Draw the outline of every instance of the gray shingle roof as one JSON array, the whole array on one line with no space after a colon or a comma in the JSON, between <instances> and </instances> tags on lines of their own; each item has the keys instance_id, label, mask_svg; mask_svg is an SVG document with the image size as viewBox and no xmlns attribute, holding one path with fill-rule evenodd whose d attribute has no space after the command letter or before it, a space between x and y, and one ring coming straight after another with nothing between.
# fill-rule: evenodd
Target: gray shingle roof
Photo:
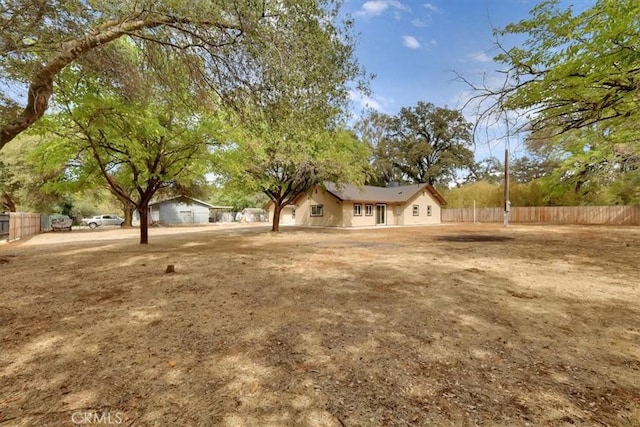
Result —
<instances>
[{"instance_id":1,"label":"gray shingle roof","mask_svg":"<svg viewBox=\"0 0 640 427\"><path fill-rule=\"evenodd\" d=\"M399 186L393 187L385 187L365 186L359 187L351 185L343 185L337 186L332 183L325 183L325 189L339 199L345 201L371 202L398 203L406 202L420 191L426 188L442 206L446 203L440 194L430 185L425 183Z\"/></svg>"}]
</instances>

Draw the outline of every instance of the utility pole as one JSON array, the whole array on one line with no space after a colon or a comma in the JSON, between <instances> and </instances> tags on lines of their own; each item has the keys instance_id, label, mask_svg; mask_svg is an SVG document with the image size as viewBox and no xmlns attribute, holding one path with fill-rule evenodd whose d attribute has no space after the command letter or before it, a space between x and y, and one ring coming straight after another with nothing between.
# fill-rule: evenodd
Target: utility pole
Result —
<instances>
[{"instance_id":1,"label":"utility pole","mask_svg":"<svg viewBox=\"0 0 640 427\"><path fill-rule=\"evenodd\" d=\"M509 222L510 203L509 198L509 149L505 147L505 159L504 164L505 168L504 175L504 227L507 227Z\"/></svg>"}]
</instances>

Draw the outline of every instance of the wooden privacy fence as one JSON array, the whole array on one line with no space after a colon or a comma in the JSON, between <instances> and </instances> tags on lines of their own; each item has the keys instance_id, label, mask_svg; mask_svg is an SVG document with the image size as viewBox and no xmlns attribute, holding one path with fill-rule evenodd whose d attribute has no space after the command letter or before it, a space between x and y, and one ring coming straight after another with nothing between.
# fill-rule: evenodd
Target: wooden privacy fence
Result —
<instances>
[{"instance_id":1,"label":"wooden privacy fence","mask_svg":"<svg viewBox=\"0 0 640 427\"><path fill-rule=\"evenodd\" d=\"M9 222L10 224L9 214L0 214L0 240L3 240L8 239L9 233Z\"/></svg>"},{"instance_id":2,"label":"wooden privacy fence","mask_svg":"<svg viewBox=\"0 0 640 427\"><path fill-rule=\"evenodd\" d=\"M10 241L23 238L37 234L43 231L41 225L41 214L23 213L9 213L9 221L8 240Z\"/></svg>"},{"instance_id":3,"label":"wooden privacy fence","mask_svg":"<svg viewBox=\"0 0 640 427\"><path fill-rule=\"evenodd\" d=\"M508 221L516 223L572 224L609 225L640 225L640 206L574 206L570 207L511 207ZM456 209L442 209L441 218L442 222L474 222L474 208L458 208ZM504 218L503 208L475 208L475 221L480 223L495 222L503 222Z\"/></svg>"}]
</instances>

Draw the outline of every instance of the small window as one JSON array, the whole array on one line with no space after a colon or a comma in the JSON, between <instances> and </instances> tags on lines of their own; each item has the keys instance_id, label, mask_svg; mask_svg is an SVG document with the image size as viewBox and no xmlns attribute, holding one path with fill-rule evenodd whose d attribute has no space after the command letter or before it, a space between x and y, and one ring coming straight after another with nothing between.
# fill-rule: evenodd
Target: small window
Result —
<instances>
[{"instance_id":1,"label":"small window","mask_svg":"<svg viewBox=\"0 0 640 427\"><path fill-rule=\"evenodd\" d=\"M354 216L362 216L362 204L354 204Z\"/></svg>"},{"instance_id":2,"label":"small window","mask_svg":"<svg viewBox=\"0 0 640 427\"><path fill-rule=\"evenodd\" d=\"M292 209L292 219L295 219L296 211L296 209Z\"/></svg>"},{"instance_id":3,"label":"small window","mask_svg":"<svg viewBox=\"0 0 640 427\"><path fill-rule=\"evenodd\" d=\"M366 205L365 206L365 215L368 216L373 216L373 205L369 204L368 204Z\"/></svg>"},{"instance_id":4,"label":"small window","mask_svg":"<svg viewBox=\"0 0 640 427\"><path fill-rule=\"evenodd\" d=\"M428 205L427 208L427 216L432 216L432 209L431 205Z\"/></svg>"},{"instance_id":5,"label":"small window","mask_svg":"<svg viewBox=\"0 0 640 427\"><path fill-rule=\"evenodd\" d=\"M413 216L419 216L419 205L413 205Z\"/></svg>"},{"instance_id":6,"label":"small window","mask_svg":"<svg viewBox=\"0 0 640 427\"><path fill-rule=\"evenodd\" d=\"M312 205L311 208L311 216L314 217L322 217L323 215L323 205Z\"/></svg>"}]
</instances>

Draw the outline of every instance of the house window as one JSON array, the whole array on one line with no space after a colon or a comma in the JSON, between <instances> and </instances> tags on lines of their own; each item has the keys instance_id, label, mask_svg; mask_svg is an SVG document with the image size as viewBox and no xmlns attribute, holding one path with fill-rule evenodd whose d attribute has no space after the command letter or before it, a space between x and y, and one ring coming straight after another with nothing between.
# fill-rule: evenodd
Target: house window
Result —
<instances>
[{"instance_id":1,"label":"house window","mask_svg":"<svg viewBox=\"0 0 640 427\"><path fill-rule=\"evenodd\" d=\"M432 216L432 209L431 205L428 205L427 208L427 216Z\"/></svg>"},{"instance_id":2,"label":"house window","mask_svg":"<svg viewBox=\"0 0 640 427\"><path fill-rule=\"evenodd\" d=\"M296 209L292 209L292 219L295 219L296 211Z\"/></svg>"},{"instance_id":3,"label":"house window","mask_svg":"<svg viewBox=\"0 0 640 427\"><path fill-rule=\"evenodd\" d=\"M366 205L365 206L365 215L368 216L373 216L373 205L369 204L368 204Z\"/></svg>"},{"instance_id":4,"label":"house window","mask_svg":"<svg viewBox=\"0 0 640 427\"><path fill-rule=\"evenodd\" d=\"M362 216L362 204L354 204L354 216Z\"/></svg>"},{"instance_id":5,"label":"house window","mask_svg":"<svg viewBox=\"0 0 640 427\"><path fill-rule=\"evenodd\" d=\"M414 216L419 216L419 205L413 205L412 209L413 215Z\"/></svg>"},{"instance_id":6,"label":"house window","mask_svg":"<svg viewBox=\"0 0 640 427\"><path fill-rule=\"evenodd\" d=\"M311 216L314 217L322 217L323 215L323 205L312 205L311 208Z\"/></svg>"}]
</instances>

